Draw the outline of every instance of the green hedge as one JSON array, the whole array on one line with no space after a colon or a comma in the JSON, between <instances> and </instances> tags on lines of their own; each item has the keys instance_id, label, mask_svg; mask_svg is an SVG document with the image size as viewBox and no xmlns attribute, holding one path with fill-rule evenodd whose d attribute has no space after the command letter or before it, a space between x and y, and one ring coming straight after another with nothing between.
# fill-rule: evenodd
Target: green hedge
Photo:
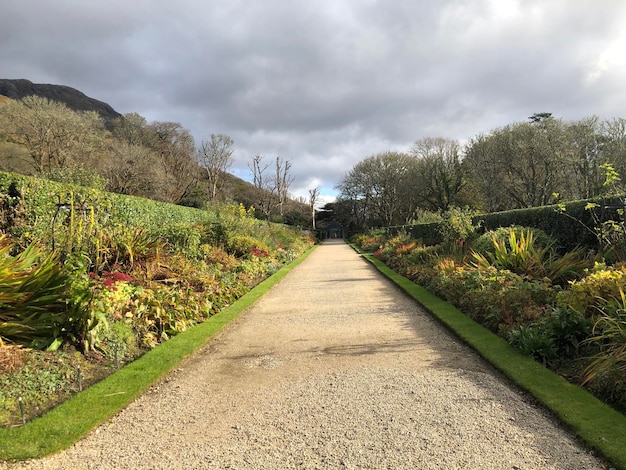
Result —
<instances>
[{"instance_id":1,"label":"green hedge","mask_svg":"<svg viewBox=\"0 0 626 470\"><path fill-rule=\"evenodd\" d=\"M514 225L538 228L557 240L565 250L570 250L578 246L582 246L592 249L598 248L598 242L594 231L595 227L594 214L601 222L612 219L619 220L620 217L616 209L605 209L604 206L620 204L620 198L610 198L575 201L565 204L565 211L560 210L559 206L554 205L500 212L482 215L475 219L483 221L484 230L494 230L498 228ZM585 209L591 202L599 205L594 209Z\"/></svg>"},{"instance_id":2,"label":"green hedge","mask_svg":"<svg viewBox=\"0 0 626 470\"><path fill-rule=\"evenodd\" d=\"M178 224L186 224L216 221L215 214L199 209L130 196L122 195L85 187L75 186L13 173L0 172L0 231L5 231L18 238L28 234L27 238L48 239L47 235L61 228L69 212L58 204L73 204L76 213L85 218L90 217L91 207L96 222L100 227L113 223L133 227L143 227L158 233L166 227Z\"/></svg>"},{"instance_id":3,"label":"green hedge","mask_svg":"<svg viewBox=\"0 0 626 470\"><path fill-rule=\"evenodd\" d=\"M596 225L594 219L594 215L599 221L616 220L623 220L616 208L605 208L622 204L622 197L611 197L569 202L565 204L565 212L557 205L546 206L524 209L519 209L480 215L473 218L474 223L481 223L481 230L486 231L514 225L541 229L556 240L564 250L571 250L578 246L583 246L589 249L598 249L598 243L594 230ZM414 239L419 240L428 245L439 244L443 240L439 231L439 223L434 223L387 227L387 233L392 236L402 231L409 233ZM585 208L591 203L598 204L596 208L590 210Z\"/></svg>"},{"instance_id":4,"label":"green hedge","mask_svg":"<svg viewBox=\"0 0 626 470\"><path fill-rule=\"evenodd\" d=\"M435 245L440 243L444 240L439 230L439 223L437 222L398 226L388 227L386 230L388 235L394 236L401 232L406 232L414 239L419 241L427 245Z\"/></svg>"}]
</instances>

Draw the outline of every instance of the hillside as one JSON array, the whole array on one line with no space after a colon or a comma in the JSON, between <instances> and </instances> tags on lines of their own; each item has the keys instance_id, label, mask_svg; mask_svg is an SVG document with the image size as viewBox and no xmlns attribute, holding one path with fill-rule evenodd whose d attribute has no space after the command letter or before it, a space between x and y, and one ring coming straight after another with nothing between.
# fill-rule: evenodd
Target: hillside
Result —
<instances>
[{"instance_id":1,"label":"hillside","mask_svg":"<svg viewBox=\"0 0 626 470\"><path fill-rule=\"evenodd\" d=\"M101 115L107 124L121 115L108 104L93 98L89 97L80 91L68 86L48 84L37 84L25 79L0 79L0 95L13 99L19 99L29 96L34 95L46 98L50 100L64 103L71 109L75 111L94 111Z\"/></svg>"},{"instance_id":2,"label":"hillside","mask_svg":"<svg viewBox=\"0 0 626 470\"><path fill-rule=\"evenodd\" d=\"M91 169L108 179L129 180L136 181L143 178L142 183L131 188L127 185L121 188L111 187L110 191L141 196L159 200L197 206L206 200L206 171L197 164L194 157L194 148L187 149L185 156L181 156L168 167L162 167L162 158L155 162L143 162L143 168L138 170L127 165L142 164L131 159L122 159L114 163L110 163L117 157L108 146L103 146L101 154L93 158L89 164ZM64 85L37 84L25 79L0 79L0 105L11 100L17 100L33 95L64 104L73 111L95 111L103 117L109 131L113 130L113 120L122 116L105 102L89 97L79 90ZM0 171L13 172L30 175L35 174L32 159L23 142L15 142L2 137L0 132ZM219 201L240 203L247 207L258 206L258 192L253 184L228 173L222 177ZM291 200L285 209L286 221L296 224L300 224L307 219L308 205ZM166 194L167 189L177 185L182 187L188 185L183 198L177 189L172 191L179 195L173 198ZM165 153L171 153L172 148L149 148L146 152L161 156ZM176 171L186 163L187 167L185 174ZM147 146L154 145L154 141L147 140ZM73 154L85 155L78 151ZM192 183L191 179L197 179L196 183ZM118 169L117 173L110 168ZM150 125L143 124L149 129Z\"/></svg>"}]
</instances>

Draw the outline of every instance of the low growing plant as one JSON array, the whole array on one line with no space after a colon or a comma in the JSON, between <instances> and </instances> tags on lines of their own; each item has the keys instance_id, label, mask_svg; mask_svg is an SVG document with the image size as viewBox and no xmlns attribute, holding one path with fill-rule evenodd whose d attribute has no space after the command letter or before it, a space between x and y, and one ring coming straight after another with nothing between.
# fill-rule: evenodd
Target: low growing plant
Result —
<instances>
[{"instance_id":1,"label":"low growing plant","mask_svg":"<svg viewBox=\"0 0 626 470\"><path fill-rule=\"evenodd\" d=\"M533 357L548 366L556 367L565 361L571 361L577 358L581 345L586 341L591 332L591 324L588 319L573 310L565 308L552 308L534 322L517 326L510 331L508 338L509 343L525 354Z\"/></svg>"},{"instance_id":2,"label":"low growing plant","mask_svg":"<svg viewBox=\"0 0 626 470\"><path fill-rule=\"evenodd\" d=\"M557 357L557 348L553 340L539 324L533 324L529 325L520 325L510 331L508 338L508 342L524 354L530 356L539 361L545 366L554 361Z\"/></svg>"},{"instance_id":3,"label":"low growing plant","mask_svg":"<svg viewBox=\"0 0 626 470\"><path fill-rule=\"evenodd\" d=\"M506 337L510 329L533 320L542 315L546 308L554 303L555 291L551 285L540 281L526 281L517 274L504 270L499 270L493 266L477 267L459 265L453 258L446 258L436 264L434 268L421 271L420 283L424 283L428 289L440 297L452 303L469 316L493 331Z\"/></svg>"},{"instance_id":4,"label":"low growing plant","mask_svg":"<svg viewBox=\"0 0 626 470\"><path fill-rule=\"evenodd\" d=\"M134 360L138 353L137 342L133 328L123 321L117 321L110 324L103 336L100 347L107 358L119 368L121 364L127 360Z\"/></svg>"},{"instance_id":5,"label":"low growing plant","mask_svg":"<svg viewBox=\"0 0 626 470\"><path fill-rule=\"evenodd\" d=\"M366 252L374 252L384 245L387 239L387 235L384 230L376 229L372 229L366 234L360 234L356 236L353 241L360 249Z\"/></svg>"},{"instance_id":6,"label":"low growing plant","mask_svg":"<svg viewBox=\"0 0 626 470\"><path fill-rule=\"evenodd\" d=\"M196 224L190 224L180 223L164 227L161 235L166 241L166 246L168 250L174 253L179 253L189 258L196 259L202 259L204 255L202 248L203 242L207 237L203 226Z\"/></svg>"}]
</instances>

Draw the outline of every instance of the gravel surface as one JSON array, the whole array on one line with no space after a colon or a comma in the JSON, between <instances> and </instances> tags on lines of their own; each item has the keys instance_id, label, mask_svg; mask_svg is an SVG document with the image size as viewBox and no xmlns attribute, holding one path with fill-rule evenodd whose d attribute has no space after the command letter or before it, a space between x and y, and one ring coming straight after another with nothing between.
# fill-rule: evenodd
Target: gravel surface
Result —
<instances>
[{"instance_id":1,"label":"gravel surface","mask_svg":"<svg viewBox=\"0 0 626 470\"><path fill-rule=\"evenodd\" d=\"M138 400L68 450L45 459L10 465L0 463L0 468L57 469L287 469L600 469L607 468L543 411L437 323L341 241L328 241L231 325Z\"/></svg>"}]
</instances>

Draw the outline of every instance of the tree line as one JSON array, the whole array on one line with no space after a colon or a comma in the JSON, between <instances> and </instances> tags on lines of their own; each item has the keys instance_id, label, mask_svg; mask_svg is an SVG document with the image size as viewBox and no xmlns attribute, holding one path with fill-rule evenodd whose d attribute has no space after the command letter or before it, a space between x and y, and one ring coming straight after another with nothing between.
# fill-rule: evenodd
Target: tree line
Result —
<instances>
[{"instance_id":1,"label":"tree line","mask_svg":"<svg viewBox=\"0 0 626 470\"><path fill-rule=\"evenodd\" d=\"M144 197L171 203L201 207L211 202L241 203L258 208L263 216L301 225L309 220L308 205L300 201L290 200L288 190L292 180L290 173L291 163L280 158L275 159L279 167L276 175L268 176L261 155L253 158L254 186L237 180L227 173L233 163L234 140L225 134L212 134L197 145L189 131L177 122L149 122L138 113L127 113L107 124L95 111L74 111L63 103L34 95L17 100L0 100L0 170L39 176L59 181L95 187L117 193Z\"/></svg>"},{"instance_id":2,"label":"tree line","mask_svg":"<svg viewBox=\"0 0 626 470\"><path fill-rule=\"evenodd\" d=\"M490 212L533 207L570 200L587 199L603 195L608 190L604 184L607 164L618 174L626 175L626 119L616 118L602 121L596 116L570 122L555 118L549 113L532 114L527 121L510 124L473 137L462 146L458 140L428 137L417 140L408 152L384 152L365 158L348 171L337 185L339 196L336 202L327 207L337 219L357 230L369 227L407 224L419 221L422 214L442 213L453 207L465 207L483 212Z\"/></svg>"}]
</instances>

